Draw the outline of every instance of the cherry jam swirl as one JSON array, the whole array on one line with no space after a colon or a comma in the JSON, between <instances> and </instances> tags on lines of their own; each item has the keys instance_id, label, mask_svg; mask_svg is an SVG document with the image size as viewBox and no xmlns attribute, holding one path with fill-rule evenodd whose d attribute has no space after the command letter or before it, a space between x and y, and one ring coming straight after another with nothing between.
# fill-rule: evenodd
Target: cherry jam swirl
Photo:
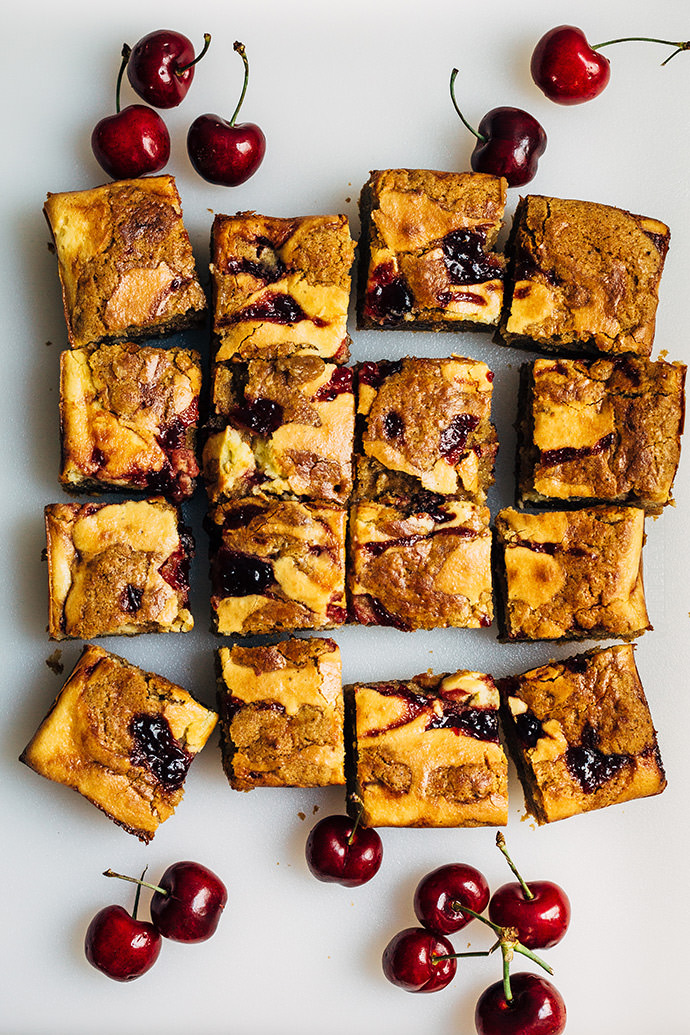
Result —
<instances>
[{"instance_id":1,"label":"cherry jam swirl","mask_svg":"<svg viewBox=\"0 0 690 1035\"><path fill-rule=\"evenodd\" d=\"M144 766L149 769L166 790L173 791L179 788L185 780L193 756L185 750L173 736L168 723L163 715L140 714L133 718L130 725L130 732L133 739L132 760L135 765Z\"/></svg>"}]
</instances>

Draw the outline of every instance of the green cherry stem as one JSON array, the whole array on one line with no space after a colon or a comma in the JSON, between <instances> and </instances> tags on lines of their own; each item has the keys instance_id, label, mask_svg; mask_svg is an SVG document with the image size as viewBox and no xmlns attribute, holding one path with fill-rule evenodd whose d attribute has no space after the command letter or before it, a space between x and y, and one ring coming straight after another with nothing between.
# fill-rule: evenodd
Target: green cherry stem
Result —
<instances>
[{"instance_id":1,"label":"green cherry stem","mask_svg":"<svg viewBox=\"0 0 690 1035\"><path fill-rule=\"evenodd\" d=\"M363 809L359 808L356 815L351 833L350 834L347 839L348 846L352 845L355 835L357 829L361 822L362 810Z\"/></svg>"},{"instance_id":2,"label":"green cherry stem","mask_svg":"<svg viewBox=\"0 0 690 1035\"><path fill-rule=\"evenodd\" d=\"M498 941L487 954L492 953L496 948L500 947L504 955L507 951L520 953L539 965L549 974L553 974L552 968L531 950L518 941L516 929L511 927L502 927L458 901L453 901L453 908L469 915L490 927L498 935Z\"/></svg>"},{"instance_id":3,"label":"green cherry stem","mask_svg":"<svg viewBox=\"0 0 690 1035\"><path fill-rule=\"evenodd\" d=\"M117 79L116 88L116 113L120 113L120 94L122 79L131 54L131 47L126 43L124 42L121 53L122 61Z\"/></svg>"},{"instance_id":4,"label":"green cherry stem","mask_svg":"<svg viewBox=\"0 0 690 1035\"><path fill-rule=\"evenodd\" d=\"M168 897L170 893L164 889L157 885L144 881L143 877L146 871L146 868L140 879L114 872L111 868L103 872L104 876L117 878L137 884L138 888L137 896L139 894L141 887L145 887L153 891Z\"/></svg>"},{"instance_id":5,"label":"green cherry stem","mask_svg":"<svg viewBox=\"0 0 690 1035\"><path fill-rule=\"evenodd\" d=\"M455 68L451 71L450 82L450 93L452 102L456 112L464 125L480 142L484 143L487 139L471 126L465 118L458 105L456 100L454 87L456 78L459 73L459 69Z\"/></svg>"},{"instance_id":6,"label":"green cherry stem","mask_svg":"<svg viewBox=\"0 0 690 1035\"><path fill-rule=\"evenodd\" d=\"M514 864L507 851L504 835L499 831L496 835L496 845L504 856L511 870L519 882L523 890L526 899L530 900L534 898L534 894L529 888Z\"/></svg>"},{"instance_id":7,"label":"green cherry stem","mask_svg":"<svg viewBox=\"0 0 690 1035\"><path fill-rule=\"evenodd\" d=\"M625 42L635 42L635 41L656 43L676 48L662 63L662 67L668 63L675 55L683 51L690 49L690 41L680 42L647 37L624 37L603 42L592 47L594 51L610 45Z\"/></svg>"},{"instance_id":8,"label":"green cherry stem","mask_svg":"<svg viewBox=\"0 0 690 1035\"><path fill-rule=\"evenodd\" d=\"M179 77L185 72L195 65L204 57L208 50L211 42L211 35L208 33L204 33L204 45L202 50L193 60L185 65L180 67L175 70L175 74Z\"/></svg>"},{"instance_id":9,"label":"green cherry stem","mask_svg":"<svg viewBox=\"0 0 690 1035\"><path fill-rule=\"evenodd\" d=\"M236 40L233 46L234 51L241 55L244 65L244 81L240 97L235 110L229 122L230 126L234 125L244 100L248 84L249 74L249 66L244 45Z\"/></svg>"},{"instance_id":10,"label":"green cherry stem","mask_svg":"<svg viewBox=\"0 0 690 1035\"><path fill-rule=\"evenodd\" d=\"M137 888L136 890L132 916L135 921L137 916L141 890L141 883L142 882L148 867L146 866L143 871L141 877L140 882L137 883Z\"/></svg>"}]
</instances>

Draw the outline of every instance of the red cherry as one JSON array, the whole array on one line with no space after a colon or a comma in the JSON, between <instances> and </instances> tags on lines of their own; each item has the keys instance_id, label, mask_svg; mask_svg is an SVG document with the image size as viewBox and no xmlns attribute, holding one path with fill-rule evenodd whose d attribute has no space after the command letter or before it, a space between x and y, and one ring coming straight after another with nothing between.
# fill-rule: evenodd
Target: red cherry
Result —
<instances>
[{"instance_id":1,"label":"red cherry","mask_svg":"<svg viewBox=\"0 0 690 1035\"><path fill-rule=\"evenodd\" d=\"M489 901L490 894L487 882L483 875L473 867L465 864L449 864L440 867L426 875L417 886L414 897L414 908L417 918L423 926L437 934L444 935L455 933L465 927L474 918L462 912L462 905L467 906L478 913L483 912Z\"/></svg>"},{"instance_id":2,"label":"red cherry","mask_svg":"<svg viewBox=\"0 0 690 1035\"><path fill-rule=\"evenodd\" d=\"M385 976L394 984L411 992L432 992L446 987L455 975L457 965L455 958L443 958L436 960L435 957L445 957L453 954L454 950L450 942L445 938L422 928L411 927L399 932L389 943L383 953L382 964Z\"/></svg>"},{"instance_id":3,"label":"red cherry","mask_svg":"<svg viewBox=\"0 0 690 1035\"><path fill-rule=\"evenodd\" d=\"M212 936L216 929L227 900L227 889L217 875L200 863L184 861L172 865L164 872L152 897L150 905L152 920L160 934L172 940L189 943L205 941Z\"/></svg>"},{"instance_id":4,"label":"red cherry","mask_svg":"<svg viewBox=\"0 0 690 1035\"><path fill-rule=\"evenodd\" d=\"M116 114L104 118L98 122L92 133L91 144L94 156L104 170L114 179L133 178L158 171L166 165L170 155L170 141L167 128L161 116L151 109L143 105L131 105L120 111L120 89L123 72L128 60L129 48L125 45L122 52L123 59L117 81L116 96Z\"/></svg>"},{"instance_id":5,"label":"red cherry","mask_svg":"<svg viewBox=\"0 0 690 1035\"><path fill-rule=\"evenodd\" d=\"M574 26L562 25L547 32L538 42L531 58L531 73L534 81L549 99L563 105L573 105L593 99L604 90L610 80L610 63L606 57L590 46L582 30Z\"/></svg>"},{"instance_id":6,"label":"red cherry","mask_svg":"<svg viewBox=\"0 0 690 1035\"><path fill-rule=\"evenodd\" d=\"M99 911L90 922L85 935L85 955L90 964L112 979L123 982L134 980L148 971L157 960L161 947L161 936L151 923L138 920L119 905L111 905Z\"/></svg>"},{"instance_id":7,"label":"red cherry","mask_svg":"<svg viewBox=\"0 0 690 1035\"><path fill-rule=\"evenodd\" d=\"M566 1006L558 990L548 980L528 972L520 972L510 977L512 997L510 1001L506 999L503 981L497 981L484 991L477 1002L475 1013L475 1024L477 1035L560 1035L564 1032L566 1023Z\"/></svg>"},{"instance_id":8,"label":"red cherry","mask_svg":"<svg viewBox=\"0 0 690 1035\"><path fill-rule=\"evenodd\" d=\"M214 114L205 114L196 118L189 128L187 139L187 148L190 160L196 171L209 182L227 186L236 186L244 182L256 172L264 157L266 145L265 135L255 123L234 124L242 105L248 84L249 68L244 45L235 41L234 50L241 55L244 65L244 82L240 98L234 113L229 121Z\"/></svg>"},{"instance_id":9,"label":"red cherry","mask_svg":"<svg viewBox=\"0 0 690 1035\"><path fill-rule=\"evenodd\" d=\"M523 110L511 107L500 107L490 110L482 119L477 130L473 129L462 114L455 99L454 82L459 70L453 68L450 81L451 98L457 113L463 123L477 139L471 158L471 166L474 171L505 177L509 186L522 186L531 181L537 173L538 160L546 148L547 138L543 128L535 118Z\"/></svg>"},{"instance_id":10,"label":"red cherry","mask_svg":"<svg viewBox=\"0 0 690 1035\"><path fill-rule=\"evenodd\" d=\"M492 896L489 905L489 918L498 925L516 927L520 943L531 949L548 948L557 944L566 933L570 920L570 901L561 887L551 881L532 881L525 884L532 897L528 897L519 881L503 884Z\"/></svg>"},{"instance_id":11,"label":"red cherry","mask_svg":"<svg viewBox=\"0 0 690 1035\"><path fill-rule=\"evenodd\" d=\"M379 871L383 853L381 838L375 829L357 826L348 816L336 816L322 818L312 829L306 842L306 858L309 869L314 876L321 881L339 883L347 887L359 886L369 881Z\"/></svg>"},{"instance_id":12,"label":"red cherry","mask_svg":"<svg viewBox=\"0 0 690 1035\"><path fill-rule=\"evenodd\" d=\"M158 30L148 34L138 41L132 49L127 66L127 73L131 86L139 96L153 106L166 109L178 106L187 94L193 79L196 64L207 52L211 39L210 33L204 34L204 47L196 58L193 45L189 39L180 33L169 30Z\"/></svg>"}]
</instances>

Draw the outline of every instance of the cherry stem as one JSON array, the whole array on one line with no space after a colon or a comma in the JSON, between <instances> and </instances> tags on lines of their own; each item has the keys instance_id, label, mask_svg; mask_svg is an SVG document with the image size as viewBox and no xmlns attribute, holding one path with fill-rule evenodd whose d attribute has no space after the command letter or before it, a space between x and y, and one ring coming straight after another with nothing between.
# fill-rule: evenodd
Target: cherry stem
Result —
<instances>
[{"instance_id":1,"label":"cherry stem","mask_svg":"<svg viewBox=\"0 0 690 1035\"><path fill-rule=\"evenodd\" d=\"M510 868L522 887L526 899L530 900L534 898L534 894L530 889L515 866L507 851L504 835L499 831L496 835L496 845L502 853L507 861Z\"/></svg>"},{"instance_id":2,"label":"cherry stem","mask_svg":"<svg viewBox=\"0 0 690 1035\"><path fill-rule=\"evenodd\" d=\"M357 814L355 818L352 830L350 834L347 839L348 846L352 845L355 835L357 829L360 823L362 814L362 810L361 808L357 810Z\"/></svg>"},{"instance_id":3,"label":"cherry stem","mask_svg":"<svg viewBox=\"0 0 690 1035\"><path fill-rule=\"evenodd\" d=\"M244 64L244 81L240 97L235 110L229 122L230 126L233 126L241 108L247 90L249 75L249 66L244 45L236 40L233 46L234 51L240 54Z\"/></svg>"},{"instance_id":4,"label":"cherry stem","mask_svg":"<svg viewBox=\"0 0 690 1035\"><path fill-rule=\"evenodd\" d=\"M662 62L662 67L668 63L675 55L683 51L690 49L690 41L680 42L659 39L647 37L625 37L607 41L591 47L594 51L610 45L625 42L635 42L635 41L656 43L677 48Z\"/></svg>"},{"instance_id":5,"label":"cherry stem","mask_svg":"<svg viewBox=\"0 0 690 1035\"><path fill-rule=\"evenodd\" d=\"M137 916L139 902L141 890L141 883L138 883L136 891L135 896L133 911L133 919L136 920ZM146 866L143 871L141 877L142 882L147 870L148 866Z\"/></svg>"},{"instance_id":6,"label":"cherry stem","mask_svg":"<svg viewBox=\"0 0 690 1035\"><path fill-rule=\"evenodd\" d=\"M116 85L116 113L120 113L120 94L122 79L131 54L131 47L126 43L124 43L122 48L121 55L122 59Z\"/></svg>"},{"instance_id":7,"label":"cherry stem","mask_svg":"<svg viewBox=\"0 0 690 1035\"><path fill-rule=\"evenodd\" d=\"M135 878L115 872L111 868L103 872L104 876L117 878L137 884L139 888L146 887L167 897L171 893L157 885L144 881L143 878L144 874L142 874L142 878Z\"/></svg>"},{"instance_id":8,"label":"cherry stem","mask_svg":"<svg viewBox=\"0 0 690 1035\"><path fill-rule=\"evenodd\" d=\"M204 57L208 50L211 42L211 35L208 33L204 33L204 46L200 53L190 62L185 65L175 69L175 75L180 76L199 62Z\"/></svg>"},{"instance_id":9,"label":"cherry stem","mask_svg":"<svg viewBox=\"0 0 690 1035\"><path fill-rule=\"evenodd\" d=\"M450 89L451 99L456 112L464 125L480 142L486 142L487 138L482 135L469 124L462 113L457 103L454 90L455 81L459 70L455 68L451 71L450 82Z\"/></svg>"},{"instance_id":10,"label":"cherry stem","mask_svg":"<svg viewBox=\"0 0 690 1035\"><path fill-rule=\"evenodd\" d=\"M457 900L453 900L453 907L457 910L469 915L490 927L498 936L498 940L489 952L493 952L499 945L504 953L508 950L520 953L536 963L549 973L553 973L552 968L528 948L518 941L516 929L509 927L501 927Z\"/></svg>"},{"instance_id":11,"label":"cherry stem","mask_svg":"<svg viewBox=\"0 0 690 1035\"><path fill-rule=\"evenodd\" d=\"M470 957L484 957L490 955L493 950L487 950L483 951L470 951L446 954L432 954L429 958L434 966L439 962L449 959L456 959Z\"/></svg>"}]
</instances>

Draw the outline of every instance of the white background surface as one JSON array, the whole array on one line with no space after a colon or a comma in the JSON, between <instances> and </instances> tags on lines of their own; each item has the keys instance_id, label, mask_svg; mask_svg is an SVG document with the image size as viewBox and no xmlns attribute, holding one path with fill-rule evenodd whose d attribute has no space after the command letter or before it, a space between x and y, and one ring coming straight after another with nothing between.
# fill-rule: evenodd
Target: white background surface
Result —
<instances>
[{"instance_id":1,"label":"white background surface","mask_svg":"<svg viewBox=\"0 0 690 1035\"><path fill-rule=\"evenodd\" d=\"M27 3L5 8L3 29L2 252L2 578L0 774L1 846L0 1032L4 1033L228 1033L232 1035L472 1033L474 1004L483 988L501 976L498 957L465 961L450 988L430 996L412 996L387 984L380 971L380 953L394 932L414 922L411 895L421 875L444 862L467 861L484 870L493 888L511 878L488 830L384 831L384 866L372 883L354 891L315 882L304 865L304 843L313 819L343 809L340 791L231 791L222 773L216 735L191 770L184 802L147 848L115 826L78 795L42 779L15 761L63 682L49 670L42 507L64 497L58 485L58 354L67 345L55 263L41 209L46 192L90 187L104 181L88 143L94 122L112 111L121 46L158 27L179 29L200 44L205 30L215 37L184 104L165 115L174 145L168 170L176 175L200 270L206 269L211 213L251 209L282 216L344 210L357 228L356 196L370 169L398 166L464 170L473 144L452 110L447 88L450 69L459 66L458 100L473 123L499 103L526 107L544 124L550 141L530 191L606 202L662 219L672 227L672 242L663 279L655 351L687 360L687 272L690 265L689 141L690 54L659 68L666 50L635 43L611 49L613 80L598 101L569 109L549 103L529 79L530 52L544 30L566 21L582 25L593 42L636 33L674 38L689 34L685 0L668 0L648 8L622 1L468 3L463 0L209 3L169 0L158 8L130 1L87 7L78 0L57 7ZM508 845L528 878L552 878L566 887L573 905L572 927L563 943L547 953L569 1011L568 1035L683 1035L687 1032L688 816L690 693L688 524L690 483L686 454L676 484L677 507L647 525L646 565L648 604L655 630L641 639L636 656L657 728L670 786L664 795L538 829L523 817L522 795L512 773ZM229 887L229 905L215 938L197 947L166 943L156 968L132 985L115 984L89 967L83 957L83 934L90 917L107 903L133 904L129 888L100 876L105 867L136 874L148 863L150 878L182 858L197 858L219 872ZM478 668L500 677L573 652L573 647L497 645L494 629L407 634L383 628L338 631L347 680L410 676L423 669ZM207 185L190 169L184 145L188 123L204 110L230 117L241 85L241 61L231 50L235 38L245 42L253 72L242 116L263 126L269 145L257 176L235 191ZM489 336L355 334L353 359L460 353L486 360L495 371L495 414L501 445L492 511L511 503L516 375L524 354L492 345ZM208 629L206 542L200 532L202 497L188 510L200 540L194 571L194 634L104 641L105 646L182 684L210 706L214 702L213 639ZM488 947L491 939L476 924L454 940L458 949ZM66 677L82 648L74 642L62 647ZM125 83L123 105L138 100ZM207 350L203 334L186 339Z\"/></svg>"}]
</instances>

